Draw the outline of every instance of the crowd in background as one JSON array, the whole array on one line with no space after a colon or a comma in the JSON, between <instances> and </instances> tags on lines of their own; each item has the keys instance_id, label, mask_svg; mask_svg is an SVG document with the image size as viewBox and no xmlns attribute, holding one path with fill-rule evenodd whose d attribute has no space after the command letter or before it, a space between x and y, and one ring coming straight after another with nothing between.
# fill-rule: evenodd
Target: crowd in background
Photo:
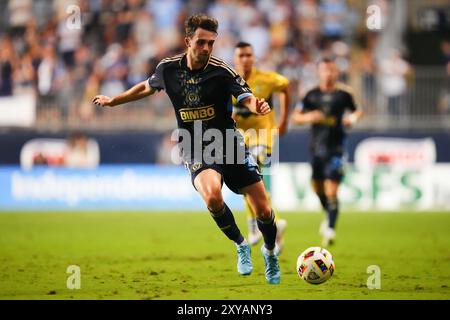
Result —
<instances>
[{"instance_id":1,"label":"crowd in background","mask_svg":"<svg viewBox=\"0 0 450 320\"><path fill-rule=\"evenodd\" d=\"M96 109L90 101L93 96L99 93L112 96L149 77L162 58L184 51L184 20L193 13L204 12L219 19L219 35L213 54L231 63L234 46L238 41L249 41L254 47L258 63L261 68L277 71L290 78L294 101L316 82L316 62L322 55L334 56L341 72L341 81L350 82L352 74L357 74L360 78L363 99L370 100L376 95L374 73L382 72L391 83L387 89L397 88L393 95L405 90L405 79L411 68L398 52L392 52L392 61L378 63L374 57L373 50L377 35L365 32L364 38L358 42L358 27L365 18L355 4L359 1L343 0L218 0L214 1L194 0L9 0L0 2L0 58L0 96L34 93L38 98L38 110L55 110L64 119L78 119L83 122L96 121L101 116L114 117L115 113L107 115ZM168 99L162 94L151 99L151 108L142 108L148 101L131 110L139 115L136 119L145 119L148 123L155 119L172 118L172 112ZM81 10L77 27L77 11L69 8L74 4ZM392 64L399 71L392 75ZM389 1L377 0L385 6ZM123 121L123 112L117 115Z\"/></svg>"}]
</instances>

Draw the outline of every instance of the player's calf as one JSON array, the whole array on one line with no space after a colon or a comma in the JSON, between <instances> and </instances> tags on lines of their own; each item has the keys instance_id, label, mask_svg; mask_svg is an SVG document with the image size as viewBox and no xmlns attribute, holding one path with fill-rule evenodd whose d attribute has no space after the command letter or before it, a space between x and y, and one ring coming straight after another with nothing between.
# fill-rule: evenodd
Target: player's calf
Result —
<instances>
[{"instance_id":1,"label":"player's calf","mask_svg":"<svg viewBox=\"0 0 450 320\"><path fill-rule=\"evenodd\" d=\"M210 212L219 212L220 210L224 208L224 200L222 195L220 191L218 192L213 192L209 193L204 196L204 200L207 207Z\"/></svg>"},{"instance_id":2,"label":"player's calf","mask_svg":"<svg viewBox=\"0 0 450 320\"><path fill-rule=\"evenodd\" d=\"M241 233L236 223L233 215L231 211L225 203L224 204L223 208L217 211L210 210L211 215L215 221L217 225L228 238L233 241L238 245L242 244L244 238Z\"/></svg>"},{"instance_id":3,"label":"player's calf","mask_svg":"<svg viewBox=\"0 0 450 320\"><path fill-rule=\"evenodd\" d=\"M265 215L259 215L257 221L258 227L262 234L264 239L264 246L265 246L267 250L272 251L274 250L277 233L277 227L275 221L275 217L272 209L269 214L270 215L263 214Z\"/></svg>"},{"instance_id":4,"label":"player's calf","mask_svg":"<svg viewBox=\"0 0 450 320\"><path fill-rule=\"evenodd\" d=\"M335 196L328 197L328 199L327 204L328 208L329 228L334 229L337 221L339 210L339 204L338 200L336 196Z\"/></svg>"}]
</instances>

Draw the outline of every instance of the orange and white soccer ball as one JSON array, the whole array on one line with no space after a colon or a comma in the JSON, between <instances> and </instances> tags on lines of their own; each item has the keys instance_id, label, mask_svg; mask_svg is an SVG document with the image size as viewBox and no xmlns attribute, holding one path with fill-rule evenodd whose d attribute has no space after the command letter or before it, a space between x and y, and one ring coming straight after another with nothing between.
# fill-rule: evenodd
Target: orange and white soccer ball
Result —
<instances>
[{"instance_id":1,"label":"orange and white soccer ball","mask_svg":"<svg viewBox=\"0 0 450 320\"><path fill-rule=\"evenodd\" d=\"M297 260L297 272L300 278L311 284L320 284L328 280L332 276L334 272L335 266L331 253L327 250L323 248L319 247L310 247L300 254Z\"/></svg>"}]
</instances>

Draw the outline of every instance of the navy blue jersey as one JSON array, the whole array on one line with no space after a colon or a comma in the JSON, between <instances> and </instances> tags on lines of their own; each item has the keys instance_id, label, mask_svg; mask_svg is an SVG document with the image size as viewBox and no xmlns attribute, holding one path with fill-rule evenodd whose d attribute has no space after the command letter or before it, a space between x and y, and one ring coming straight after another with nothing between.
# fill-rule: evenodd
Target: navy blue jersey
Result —
<instances>
[{"instance_id":1,"label":"navy blue jersey","mask_svg":"<svg viewBox=\"0 0 450 320\"><path fill-rule=\"evenodd\" d=\"M148 80L150 87L159 90L165 90L171 101L175 111L178 128L188 130L192 137L194 137L194 123L200 120L202 134L208 129L217 129L222 133L226 143L225 134L226 129L236 130L235 123L232 117L232 95L239 101L253 94L244 80L227 64L221 59L211 56L205 67L199 70L190 70L187 66L186 53L169 58L163 59L158 65L154 73ZM203 149L207 146L209 142L202 142Z\"/></svg>"},{"instance_id":2,"label":"navy blue jersey","mask_svg":"<svg viewBox=\"0 0 450 320\"><path fill-rule=\"evenodd\" d=\"M323 92L317 87L309 91L305 96L302 102L301 111L306 112L317 110L324 112L325 118L322 122L312 125L312 133L310 145L311 151L314 156L325 157L343 153L343 144L346 135L342 121L346 109L353 113L357 108L352 94L347 90L345 86L339 84L333 92Z\"/></svg>"}]
</instances>

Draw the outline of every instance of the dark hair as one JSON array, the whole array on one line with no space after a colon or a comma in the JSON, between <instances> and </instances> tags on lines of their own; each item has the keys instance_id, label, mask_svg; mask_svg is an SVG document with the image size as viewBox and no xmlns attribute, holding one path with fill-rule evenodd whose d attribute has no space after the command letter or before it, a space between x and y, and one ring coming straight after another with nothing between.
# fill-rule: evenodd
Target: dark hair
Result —
<instances>
[{"instance_id":1,"label":"dark hair","mask_svg":"<svg viewBox=\"0 0 450 320\"><path fill-rule=\"evenodd\" d=\"M252 47L252 45L250 43L242 41L238 42L235 46L235 48L239 48Z\"/></svg>"},{"instance_id":2,"label":"dark hair","mask_svg":"<svg viewBox=\"0 0 450 320\"><path fill-rule=\"evenodd\" d=\"M198 28L201 28L211 32L217 33L218 25L218 21L215 19L210 17L205 14L197 14L189 17L185 22L185 29L186 35L190 38L192 38L195 32Z\"/></svg>"},{"instance_id":3,"label":"dark hair","mask_svg":"<svg viewBox=\"0 0 450 320\"><path fill-rule=\"evenodd\" d=\"M322 58L321 58L318 63L318 65L322 63L328 64L329 63L335 63L335 59L332 57L327 56Z\"/></svg>"}]
</instances>

